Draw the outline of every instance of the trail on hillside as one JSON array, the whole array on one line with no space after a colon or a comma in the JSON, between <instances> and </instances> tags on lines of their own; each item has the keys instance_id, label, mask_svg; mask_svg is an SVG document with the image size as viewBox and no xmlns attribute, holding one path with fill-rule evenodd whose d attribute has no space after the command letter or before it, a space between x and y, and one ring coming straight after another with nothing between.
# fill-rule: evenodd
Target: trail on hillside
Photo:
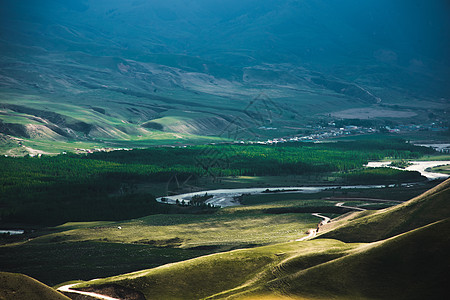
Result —
<instances>
[{"instance_id":1,"label":"trail on hillside","mask_svg":"<svg viewBox=\"0 0 450 300\"><path fill-rule=\"evenodd\" d=\"M345 208L354 210L363 211L367 210L368 209L360 208L361 207L348 206L344 205L344 202L339 202L341 203L338 203L334 206Z\"/></svg>"},{"instance_id":2,"label":"trail on hillside","mask_svg":"<svg viewBox=\"0 0 450 300\"><path fill-rule=\"evenodd\" d=\"M308 230L308 236L295 240L296 241L304 241L309 239L315 237L317 233L317 229L312 229ZM312 215L323 219L318 225L318 227L325 224L329 223L331 220L330 218L319 214L320 213L313 213Z\"/></svg>"},{"instance_id":3,"label":"trail on hillside","mask_svg":"<svg viewBox=\"0 0 450 300\"><path fill-rule=\"evenodd\" d=\"M309 229L308 231L308 235L299 239L295 240L296 241L304 241L313 238L317 235L318 229L323 225L327 224L331 222L331 218L322 215L318 213L312 213L312 215L323 219L319 224L318 224L316 229ZM360 207L346 206L345 207L344 202L340 202L335 205L335 206L345 208L351 209L353 210L364 211L367 209L359 208Z\"/></svg>"},{"instance_id":4,"label":"trail on hillside","mask_svg":"<svg viewBox=\"0 0 450 300\"><path fill-rule=\"evenodd\" d=\"M74 284L70 284L59 287L59 288L56 289L61 292L74 293L87 296L93 297L98 299L107 300L122 300L120 299L111 297L99 294L92 292L88 292L71 289L74 286L78 284L76 283Z\"/></svg>"}]
</instances>

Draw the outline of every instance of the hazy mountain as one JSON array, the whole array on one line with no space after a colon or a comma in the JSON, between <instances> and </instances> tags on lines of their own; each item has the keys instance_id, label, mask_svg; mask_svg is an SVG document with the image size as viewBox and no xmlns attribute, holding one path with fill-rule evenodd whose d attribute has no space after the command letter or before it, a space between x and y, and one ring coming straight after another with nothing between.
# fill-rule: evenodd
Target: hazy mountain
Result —
<instances>
[{"instance_id":1,"label":"hazy mountain","mask_svg":"<svg viewBox=\"0 0 450 300\"><path fill-rule=\"evenodd\" d=\"M439 113L448 108L450 89L447 84L450 77L450 6L447 1L392 1L320 0L316 1L190 0L145 1L61 0L2 0L0 12L0 80L3 126L1 131L5 134L20 136L11 124L20 124L23 137L34 136L29 128L23 128L31 117L43 118L49 122L39 123L56 134L55 139L79 138L124 139L140 136L148 137L151 133L140 125L152 120L159 124L155 129L186 134L217 135L217 130L205 131L204 119L212 123L216 117L226 127L237 114L240 124L251 121L252 114L242 113L253 98L262 94L274 106L269 109L280 113L257 125L297 126L318 115L355 107L376 107L392 104L403 106L407 109L435 109ZM28 111L24 107L49 111L90 124L87 132L77 130ZM80 107L90 110L88 115L77 116ZM117 122L131 124L128 129L118 127ZM72 108L57 106L55 104L73 104ZM167 117L175 117L176 121L167 124ZM53 136L39 129L41 136ZM176 131L187 126L193 130ZM20 112L10 104L21 106ZM65 137L58 130L68 132ZM52 129L49 123L60 129Z\"/></svg>"}]
</instances>

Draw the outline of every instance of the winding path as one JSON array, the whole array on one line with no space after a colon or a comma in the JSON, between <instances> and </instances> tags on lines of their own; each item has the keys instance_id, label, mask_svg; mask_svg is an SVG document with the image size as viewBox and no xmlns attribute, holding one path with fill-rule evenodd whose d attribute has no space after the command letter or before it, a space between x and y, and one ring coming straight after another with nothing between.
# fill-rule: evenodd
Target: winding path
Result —
<instances>
[{"instance_id":1,"label":"winding path","mask_svg":"<svg viewBox=\"0 0 450 300\"><path fill-rule=\"evenodd\" d=\"M312 215L323 219L324 220L319 223L322 225L329 223L331 220L331 218L324 216L318 213L313 213Z\"/></svg>"},{"instance_id":2,"label":"winding path","mask_svg":"<svg viewBox=\"0 0 450 300\"><path fill-rule=\"evenodd\" d=\"M361 208L359 207L349 206L343 205L346 203L342 202L339 202L341 203L338 203L334 206L350 209L360 211L365 211L368 209Z\"/></svg>"},{"instance_id":3,"label":"winding path","mask_svg":"<svg viewBox=\"0 0 450 300\"><path fill-rule=\"evenodd\" d=\"M304 241L309 239L315 237L317 233L317 229L312 229L308 230L308 236L295 240L296 241ZM318 227L325 224L329 223L331 220L330 218L319 214L320 213L314 213L311 215L324 219L319 223Z\"/></svg>"},{"instance_id":4,"label":"winding path","mask_svg":"<svg viewBox=\"0 0 450 300\"><path fill-rule=\"evenodd\" d=\"M318 228L323 225L327 224L332 221L331 220L330 218L322 215L318 213L312 213L312 215L323 219L319 224L318 223L317 229L309 229L308 231L308 235L299 239L295 240L296 241L304 241L312 238L316 236L318 231ZM360 211L364 211L367 209L359 208L360 207L346 206L344 204L344 202L340 202L335 205L335 206Z\"/></svg>"},{"instance_id":5,"label":"winding path","mask_svg":"<svg viewBox=\"0 0 450 300\"><path fill-rule=\"evenodd\" d=\"M98 299L107 300L122 300L120 299L111 297L95 293L82 291L71 289L74 286L78 284L79 283L74 283L76 284L70 284L59 287L59 288L56 289L61 292L74 293L87 296L93 297Z\"/></svg>"}]
</instances>

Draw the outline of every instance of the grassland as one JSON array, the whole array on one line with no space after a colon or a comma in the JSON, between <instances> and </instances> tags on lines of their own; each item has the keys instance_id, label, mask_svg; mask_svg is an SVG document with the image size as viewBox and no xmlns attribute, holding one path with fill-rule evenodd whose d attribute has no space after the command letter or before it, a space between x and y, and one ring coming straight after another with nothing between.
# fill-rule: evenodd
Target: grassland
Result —
<instances>
[{"instance_id":1,"label":"grassland","mask_svg":"<svg viewBox=\"0 0 450 300\"><path fill-rule=\"evenodd\" d=\"M63 281L74 279L88 279L113 275L162 265L208 254L239 248L246 248L294 240L306 236L309 228L315 227L319 219L308 214L288 214L278 215L263 213L272 205L264 205L248 210L246 206L227 209L212 215L155 215L133 220L118 222L95 222L69 223L49 229L50 230L27 234L28 239L20 239L11 245L14 237L10 237L10 243L0 247L1 269L24 273L39 279L48 284L54 285Z\"/></svg>"},{"instance_id":2,"label":"grassland","mask_svg":"<svg viewBox=\"0 0 450 300\"><path fill-rule=\"evenodd\" d=\"M233 212L210 215L156 215L129 221L119 222L83 223L79 229L77 223L70 223L54 228L63 232L52 234L37 238L33 242L39 243L55 241L62 242L103 241L113 243L144 244L162 247L196 248L215 249L242 247L250 245L260 245L285 241L304 236L307 229L316 225L319 219L307 214L286 214L281 217L261 213L241 211L233 208ZM267 236L266 232L272 232L272 236Z\"/></svg>"},{"instance_id":3,"label":"grassland","mask_svg":"<svg viewBox=\"0 0 450 300\"><path fill-rule=\"evenodd\" d=\"M450 160L450 155L439 154L437 155L425 155L422 157L417 159L417 160L421 161L441 161Z\"/></svg>"},{"instance_id":4,"label":"grassland","mask_svg":"<svg viewBox=\"0 0 450 300\"><path fill-rule=\"evenodd\" d=\"M309 299L437 299L446 293L446 276L449 259L447 254L450 244L449 234L450 225L449 218L376 243L372 243L347 256L301 271L286 274L267 284L262 290L270 293L300 296Z\"/></svg>"},{"instance_id":5,"label":"grassland","mask_svg":"<svg viewBox=\"0 0 450 300\"><path fill-rule=\"evenodd\" d=\"M282 244L288 248L303 244L296 242L286 243L306 236L308 228L316 228L319 218L311 216L310 212L322 212L331 217L336 217L346 212L335 207L336 201L323 199L327 197L343 197L348 199L340 201L358 206L367 203L350 198L364 197L391 200L405 200L410 196L416 196L434 183L427 183L409 188L403 187L361 190L330 190L308 195L299 193L244 196L241 201L246 205L217 210L161 204L154 201L154 195L163 195L169 191L179 192L192 188L196 189L268 185L276 186L316 184L323 185L358 182L358 173L366 184L374 178L380 183L402 182L398 174L406 174L408 180L422 179L416 173L375 169L375 174L367 173L361 166L368 160L386 157L419 157L430 150L406 144L401 140L323 144L295 144L277 146L219 145L161 148L82 155L66 155L16 158L0 157L2 226L18 228L27 223L25 236L1 236L0 257L2 270L27 274L51 285L70 280L106 277L164 265L231 250L267 246L270 251L264 250L250 259L259 266L254 270L249 264L246 280L254 276L267 279L264 264L276 264L288 256L279 255L275 245ZM307 254L314 261L324 262L347 254L361 244L346 244L336 240L316 242L318 256ZM226 158L227 164L208 164L207 169L217 172L217 176L205 176L205 170L198 161L211 161L218 153ZM190 177L185 186L175 184L174 173L181 184ZM208 291L218 291L229 286L219 286Z\"/></svg>"},{"instance_id":6,"label":"grassland","mask_svg":"<svg viewBox=\"0 0 450 300\"><path fill-rule=\"evenodd\" d=\"M146 270L90 282L86 285L80 285L80 287L87 286L111 284L112 283L135 289L154 299L188 299L223 298L231 294L235 294L275 276L267 269L277 272L282 264L293 259L304 259L305 266L320 262L325 262L344 255L347 251L357 248L359 244L346 244L338 241L328 240L320 240L307 243L295 242L280 244L252 249L246 249L206 256L172 265L164 266L150 270ZM203 288L197 288L200 284Z\"/></svg>"},{"instance_id":7,"label":"grassland","mask_svg":"<svg viewBox=\"0 0 450 300\"><path fill-rule=\"evenodd\" d=\"M446 252L450 245L449 234L449 223L448 219L378 242L366 244L344 243L334 240L321 239L305 242L293 242L251 249L239 250L202 257L153 269L102 279L95 280L76 286L81 289L88 287L95 290L111 284L127 287L141 292L148 297L155 299L256 299L263 296L276 298L281 296L303 299L419 299L439 297L445 290L445 286L448 258Z\"/></svg>"},{"instance_id":8,"label":"grassland","mask_svg":"<svg viewBox=\"0 0 450 300\"><path fill-rule=\"evenodd\" d=\"M340 191L326 191L316 194L289 193L250 195L244 197L246 205L226 208L207 214L176 214L154 215L132 220L120 221L72 222L49 228L26 227L24 236L3 237L2 241L7 244L0 246L0 258L2 269L26 274L51 285L70 280L79 279L85 280L116 275L153 267L232 249L247 248L286 242L305 237L308 229L316 227L320 219L302 210L306 208L320 213L332 207L338 202L322 199L328 197L345 197L350 198L366 196L374 198L395 199L419 194L430 187L431 185L417 186L409 188L399 187L384 189ZM363 201L338 200L347 204L361 205ZM323 213L330 217L337 217L345 211L337 214Z\"/></svg>"},{"instance_id":9,"label":"grassland","mask_svg":"<svg viewBox=\"0 0 450 300\"><path fill-rule=\"evenodd\" d=\"M274 299L286 297L290 299L430 299L442 296L446 291L446 285L449 259L447 253L450 248L450 220L448 216L448 202L441 199L448 199L450 179L435 188L399 206L377 212L371 212L368 216L380 214L385 216L377 219L377 227L389 227L397 217L397 210L403 210L403 220L407 225L394 228L389 237L380 239L377 235L366 243L347 243L333 239L324 239L325 235L311 241L282 243L258 248L238 250L206 256L174 264L167 265L152 269L82 283L75 287L81 289L100 290L105 286L118 285L136 290L153 299ZM346 226L353 227L357 224L363 225L370 222L354 214L346 217L352 220ZM359 227L353 233L355 237L360 234L366 238L372 228ZM340 228L336 227L328 233L339 232ZM439 213L434 205L438 205L443 211Z\"/></svg>"}]
</instances>

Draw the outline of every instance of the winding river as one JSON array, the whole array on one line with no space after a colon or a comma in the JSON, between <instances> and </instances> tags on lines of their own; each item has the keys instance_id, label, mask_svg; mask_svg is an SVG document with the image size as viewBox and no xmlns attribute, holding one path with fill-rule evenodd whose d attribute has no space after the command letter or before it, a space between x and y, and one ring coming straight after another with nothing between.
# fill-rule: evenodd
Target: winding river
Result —
<instances>
[{"instance_id":1,"label":"winding river","mask_svg":"<svg viewBox=\"0 0 450 300\"><path fill-rule=\"evenodd\" d=\"M386 187L384 185L354 185L350 186L312 186L290 187L274 187L252 188L223 189L209 190L182 194L156 198L158 202L170 204L176 204L177 200L188 204L191 200L193 196L202 196L206 194L213 196L204 203L219 207L227 207L240 205L239 201L235 199L244 194L265 194L285 192L308 193L317 193L325 190L336 189L357 189L380 188ZM407 167L406 170L418 171L424 176L431 180L436 179L444 179L449 177L449 175L439 173L435 173L424 171L428 168L437 166L450 164L450 161L411 161L412 165ZM369 162L367 166L370 167L389 167L390 162ZM415 184L409 183L405 183L401 186L410 186ZM390 185L392 188L394 185Z\"/></svg>"},{"instance_id":2,"label":"winding river","mask_svg":"<svg viewBox=\"0 0 450 300\"><path fill-rule=\"evenodd\" d=\"M325 190L338 189L358 189L381 188L385 187L385 185L354 185L352 186L314 186L304 187L306 186L298 187L277 187L255 188L222 189L194 192L164 197L160 197L156 199L158 202L172 204L176 204L178 199L179 202L189 203L192 197L197 195L202 196L206 194L213 196L204 203L220 207L236 206L241 204L235 198L245 194L271 194L283 192L308 193L317 193ZM410 186L413 184L409 183L401 185L405 186ZM389 185L392 187L395 185Z\"/></svg>"}]
</instances>

